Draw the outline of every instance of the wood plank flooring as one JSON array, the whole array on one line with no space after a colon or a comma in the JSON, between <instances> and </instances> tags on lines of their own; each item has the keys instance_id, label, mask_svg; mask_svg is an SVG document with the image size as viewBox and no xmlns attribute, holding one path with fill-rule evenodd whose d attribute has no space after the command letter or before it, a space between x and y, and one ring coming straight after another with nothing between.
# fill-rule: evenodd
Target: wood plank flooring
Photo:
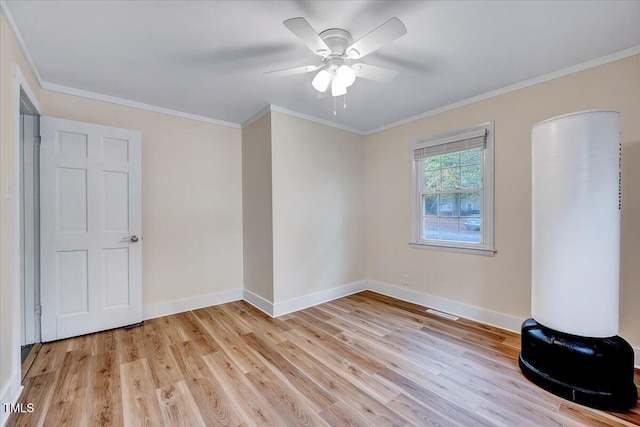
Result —
<instances>
[{"instance_id":1,"label":"wood plank flooring","mask_svg":"<svg viewBox=\"0 0 640 427\"><path fill-rule=\"evenodd\" d=\"M34 403L35 412L11 414L7 426L295 426L510 426L618 426L640 425L640 406L624 414L609 413L582 407L549 394L526 380L518 369L519 335L464 319L453 321L426 313L426 308L370 292L364 292L274 319L241 301L146 321L143 327L108 331L43 345L27 374L20 403Z\"/></svg>"}]
</instances>

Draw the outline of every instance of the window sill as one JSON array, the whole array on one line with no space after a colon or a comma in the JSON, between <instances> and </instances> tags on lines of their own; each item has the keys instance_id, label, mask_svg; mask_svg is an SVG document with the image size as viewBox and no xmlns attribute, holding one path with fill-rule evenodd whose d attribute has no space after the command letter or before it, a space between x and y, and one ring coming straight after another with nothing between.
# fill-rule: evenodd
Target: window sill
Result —
<instances>
[{"instance_id":1,"label":"window sill","mask_svg":"<svg viewBox=\"0 0 640 427\"><path fill-rule=\"evenodd\" d=\"M484 256L493 257L498 252L494 249L492 249L477 247L472 247L442 244L420 243L409 243L409 246L414 249L428 250L432 250L436 251L458 253Z\"/></svg>"}]
</instances>

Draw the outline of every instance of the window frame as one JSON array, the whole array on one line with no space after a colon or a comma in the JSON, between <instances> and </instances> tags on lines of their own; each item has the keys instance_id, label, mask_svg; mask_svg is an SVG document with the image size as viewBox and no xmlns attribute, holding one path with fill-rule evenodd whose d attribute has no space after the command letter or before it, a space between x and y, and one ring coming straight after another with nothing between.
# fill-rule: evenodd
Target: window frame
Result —
<instances>
[{"instance_id":1,"label":"window frame","mask_svg":"<svg viewBox=\"0 0 640 427\"><path fill-rule=\"evenodd\" d=\"M422 249L489 256L494 256L496 252L494 238L494 201L495 197L494 190L495 169L494 154L494 121L463 129L438 134L425 139L412 142L411 147L412 176L411 207L412 215L411 226L410 247L417 249ZM482 182L481 187L481 239L482 243L475 243L440 240L428 240L423 238L421 234L422 228L420 224L422 220L422 190L421 181L425 180L424 168L418 165L422 163L422 159L414 159L414 152L422 148L448 144L465 139L463 136L468 133L482 130L486 131L486 143L481 155Z\"/></svg>"}]
</instances>

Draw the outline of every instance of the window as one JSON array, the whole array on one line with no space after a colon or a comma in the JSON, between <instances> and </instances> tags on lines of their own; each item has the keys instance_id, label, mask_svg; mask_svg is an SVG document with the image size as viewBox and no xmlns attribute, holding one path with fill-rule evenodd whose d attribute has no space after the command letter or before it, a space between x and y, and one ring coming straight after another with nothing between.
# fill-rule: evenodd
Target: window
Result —
<instances>
[{"instance_id":1,"label":"window","mask_svg":"<svg viewBox=\"0 0 640 427\"><path fill-rule=\"evenodd\" d=\"M476 127L438 135L413 144L413 219L411 247L488 255L494 255L493 228L493 122Z\"/></svg>"}]
</instances>

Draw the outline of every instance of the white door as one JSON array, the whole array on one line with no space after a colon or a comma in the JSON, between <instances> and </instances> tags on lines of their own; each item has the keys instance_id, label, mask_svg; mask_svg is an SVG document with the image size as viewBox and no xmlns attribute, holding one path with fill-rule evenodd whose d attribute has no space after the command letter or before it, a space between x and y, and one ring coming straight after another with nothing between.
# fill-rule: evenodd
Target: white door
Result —
<instances>
[{"instance_id":1,"label":"white door","mask_svg":"<svg viewBox=\"0 0 640 427\"><path fill-rule=\"evenodd\" d=\"M141 132L41 116L40 180L41 220L41 269L42 341L45 342L142 322L141 249Z\"/></svg>"}]
</instances>

